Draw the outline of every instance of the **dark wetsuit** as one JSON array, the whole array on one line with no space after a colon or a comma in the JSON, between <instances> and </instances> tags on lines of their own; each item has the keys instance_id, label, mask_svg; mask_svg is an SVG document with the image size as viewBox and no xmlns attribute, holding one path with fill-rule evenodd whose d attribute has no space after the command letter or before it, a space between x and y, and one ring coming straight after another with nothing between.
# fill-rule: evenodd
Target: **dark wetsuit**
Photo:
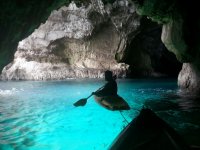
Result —
<instances>
[{"instance_id":1,"label":"dark wetsuit","mask_svg":"<svg viewBox=\"0 0 200 150\"><path fill-rule=\"evenodd\" d=\"M100 90L94 93L94 95L99 96L104 96L117 95L117 84L115 80L110 80L112 81L108 81L103 88L103 89Z\"/></svg>"}]
</instances>

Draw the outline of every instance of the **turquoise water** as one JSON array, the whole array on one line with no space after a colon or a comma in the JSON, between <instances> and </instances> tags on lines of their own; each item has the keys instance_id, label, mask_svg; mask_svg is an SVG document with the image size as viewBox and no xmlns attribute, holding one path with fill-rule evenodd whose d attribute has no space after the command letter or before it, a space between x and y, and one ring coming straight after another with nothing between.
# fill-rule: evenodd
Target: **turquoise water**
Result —
<instances>
[{"instance_id":1,"label":"turquoise water","mask_svg":"<svg viewBox=\"0 0 200 150\"><path fill-rule=\"evenodd\" d=\"M120 132L127 124L118 111L110 111L103 108L94 101L92 96L84 107L74 107L73 103L80 99L89 96L91 92L96 90L105 83L103 80L68 80L66 81L54 81L40 82L36 81L0 82L0 150L106 150ZM178 92L176 82L176 80L169 79L165 80L157 79L142 79L140 80L117 80L118 84L118 94L124 98L128 102L131 107L131 110L122 112L124 116L129 122L138 115L140 109L145 106L152 109L179 132L186 140L189 144L196 144L200 143L199 136L200 135L199 128L200 123L199 119L200 109L199 101L180 98L177 94Z\"/></svg>"}]
</instances>

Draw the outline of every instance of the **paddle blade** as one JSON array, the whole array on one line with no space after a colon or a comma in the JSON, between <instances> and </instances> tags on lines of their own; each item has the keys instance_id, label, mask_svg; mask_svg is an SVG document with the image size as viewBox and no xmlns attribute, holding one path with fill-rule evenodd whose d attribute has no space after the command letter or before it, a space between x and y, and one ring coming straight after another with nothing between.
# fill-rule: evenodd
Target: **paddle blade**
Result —
<instances>
[{"instance_id":1,"label":"paddle blade","mask_svg":"<svg viewBox=\"0 0 200 150\"><path fill-rule=\"evenodd\" d=\"M73 105L77 107L79 106L83 106L87 103L87 99L85 98L83 99L81 99L74 103Z\"/></svg>"}]
</instances>

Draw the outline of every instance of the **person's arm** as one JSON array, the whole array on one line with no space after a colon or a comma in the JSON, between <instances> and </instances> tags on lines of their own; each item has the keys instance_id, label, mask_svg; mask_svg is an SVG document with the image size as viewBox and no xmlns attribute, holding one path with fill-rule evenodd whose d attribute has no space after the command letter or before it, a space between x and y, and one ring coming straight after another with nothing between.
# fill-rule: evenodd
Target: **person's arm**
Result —
<instances>
[{"instance_id":1,"label":"person's arm","mask_svg":"<svg viewBox=\"0 0 200 150\"><path fill-rule=\"evenodd\" d=\"M109 84L107 84L109 83L105 84L105 86L101 89L97 91L92 93L93 95L100 96L106 95L107 91L108 93L109 88Z\"/></svg>"}]
</instances>

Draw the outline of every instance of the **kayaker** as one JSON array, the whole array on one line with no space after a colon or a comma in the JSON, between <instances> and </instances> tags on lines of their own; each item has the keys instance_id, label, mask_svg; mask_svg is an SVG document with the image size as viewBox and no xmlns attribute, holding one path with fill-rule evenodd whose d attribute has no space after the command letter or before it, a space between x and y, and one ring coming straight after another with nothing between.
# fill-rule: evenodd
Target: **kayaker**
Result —
<instances>
[{"instance_id":1,"label":"kayaker","mask_svg":"<svg viewBox=\"0 0 200 150\"><path fill-rule=\"evenodd\" d=\"M108 96L113 95L111 96L116 95L117 95L117 89L116 76L113 76L113 75L112 71L108 70L106 71L105 72L105 79L107 82L103 88L97 91L92 93L93 95L100 96Z\"/></svg>"}]
</instances>

